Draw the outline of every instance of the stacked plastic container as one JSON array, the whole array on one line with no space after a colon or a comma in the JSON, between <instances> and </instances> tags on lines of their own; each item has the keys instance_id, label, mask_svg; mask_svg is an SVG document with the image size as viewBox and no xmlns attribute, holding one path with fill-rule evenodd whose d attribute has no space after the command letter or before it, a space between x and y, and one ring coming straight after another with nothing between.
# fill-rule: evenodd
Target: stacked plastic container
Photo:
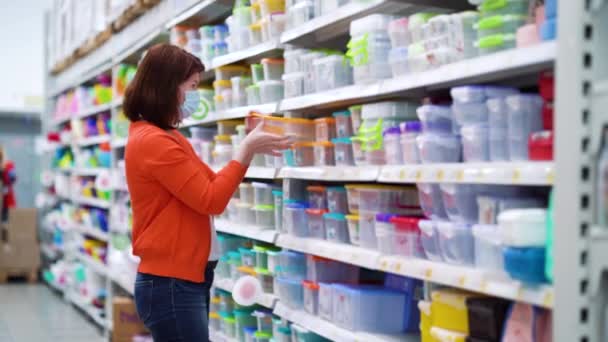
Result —
<instances>
[{"instance_id":1,"label":"stacked plastic container","mask_svg":"<svg viewBox=\"0 0 608 342\"><path fill-rule=\"evenodd\" d=\"M395 19L393 16L382 14L373 14L362 18L352 21L350 25L350 40L348 44L348 50L347 54L353 67L353 76L355 84L366 83L372 82L391 77L391 70L389 62L389 54L391 43L388 31L388 26L391 21Z\"/></svg>"},{"instance_id":2,"label":"stacked plastic container","mask_svg":"<svg viewBox=\"0 0 608 342\"><path fill-rule=\"evenodd\" d=\"M487 54L516 47L516 37L517 29L526 23L529 7L529 0L510 0L504 1L484 0L478 7L480 14L480 20L475 26L478 33L478 39L476 43L480 55Z\"/></svg>"},{"instance_id":3,"label":"stacked plastic container","mask_svg":"<svg viewBox=\"0 0 608 342\"><path fill-rule=\"evenodd\" d=\"M215 80L213 83L215 94L214 99L215 109L218 111L226 110L233 107L237 107L245 105L247 99L246 98L245 88L251 83L251 78L246 67L238 65L227 65L215 69Z\"/></svg>"},{"instance_id":4,"label":"stacked plastic container","mask_svg":"<svg viewBox=\"0 0 608 342\"><path fill-rule=\"evenodd\" d=\"M225 25L214 25L212 26L202 26L199 30L200 40L197 44L196 40L188 40L188 45L193 47L189 50L194 54L199 56L204 65L208 68L211 64L213 58L225 55L228 51L228 45L225 38L228 36L228 27ZM197 45L201 46L197 50Z\"/></svg>"},{"instance_id":5,"label":"stacked plastic container","mask_svg":"<svg viewBox=\"0 0 608 342\"><path fill-rule=\"evenodd\" d=\"M268 41L272 39L277 39L284 30L286 21L284 0L259 0L252 1L250 6L245 3L237 3L231 16L226 19L226 25L228 26L229 34L227 38L227 50L231 53L243 50L248 48Z\"/></svg>"}]
</instances>

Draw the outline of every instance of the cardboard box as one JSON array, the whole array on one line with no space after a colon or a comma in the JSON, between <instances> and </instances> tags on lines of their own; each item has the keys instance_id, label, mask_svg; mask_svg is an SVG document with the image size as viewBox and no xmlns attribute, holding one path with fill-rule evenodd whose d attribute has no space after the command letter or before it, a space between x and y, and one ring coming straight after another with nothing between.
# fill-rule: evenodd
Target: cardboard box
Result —
<instances>
[{"instance_id":1,"label":"cardboard box","mask_svg":"<svg viewBox=\"0 0 608 342\"><path fill-rule=\"evenodd\" d=\"M5 270L9 271L16 270L30 270L39 268L41 264L41 260L39 244L36 240L14 240L7 243L0 243L0 271Z\"/></svg>"},{"instance_id":2,"label":"cardboard box","mask_svg":"<svg viewBox=\"0 0 608 342\"><path fill-rule=\"evenodd\" d=\"M112 317L113 321L112 342L132 342L133 336L140 334L146 334L147 330L138 316L134 301L130 298L126 297L114 297L112 301Z\"/></svg>"},{"instance_id":3,"label":"cardboard box","mask_svg":"<svg viewBox=\"0 0 608 342\"><path fill-rule=\"evenodd\" d=\"M37 210L34 208L14 208L9 210L9 219L7 225L7 242L10 243L15 240L22 240L37 241L38 232L37 231L38 223Z\"/></svg>"}]
</instances>

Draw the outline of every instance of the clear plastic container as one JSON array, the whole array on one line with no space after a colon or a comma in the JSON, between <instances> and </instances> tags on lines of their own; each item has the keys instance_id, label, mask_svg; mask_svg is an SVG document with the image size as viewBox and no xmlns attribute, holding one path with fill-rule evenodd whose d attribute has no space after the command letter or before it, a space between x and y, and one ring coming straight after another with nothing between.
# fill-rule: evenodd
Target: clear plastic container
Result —
<instances>
[{"instance_id":1,"label":"clear plastic container","mask_svg":"<svg viewBox=\"0 0 608 342\"><path fill-rule=\"evenodd\" d=\"M291 279L305 280L307 273L307 264L306 255L302 253L286 250L282 250L279 254L279 265L278 269L280 272L280 274Z\"/></svg>"},{"instance_id":2,"label":"clear plastic container","mask_svg":"<svg viewBox=\"0 0 608 342\"><path fill-rule=\"evenodd\" d=\"M242 266L253 267L255 267L255 260L256 262L255 254L253 250L248 248L239 248L239 252L241 257L241 262Z\"/></svg>"},{"instance_id":3,"label":"clear plastic container","mask_svg":"<svg viewBox=\"0 0 608 342\"><path fill-rule=\"evenodd\" d=\"M380 14L372 14L362 18L351 21L350 26L350 36L357 36L367 34L378 33L382 33L387 34L387 30L390 22L396 18L392 15Z\"/></svg>"},{"instance_id":4,"label":"clear plastic container","mask_svg":"<svg viewBox=\"0 0 608 342\"><path fill-rule=\"evenodd\" d=\"M323 215L327 213L327 210L323 209L307 209L306 212L308 216L308 224L309 236L313 238L326 239L326 233L324 220Z\"/></svg>"},{"instance_id":5,"label":"clear plastic container","mask_svg":"<svg viewBox=\"0 0 608 342\"><path fill-rule=\"evenodd\" d=\"M276 102L280 101L283 97L284 89L282 81L268 80L264 80L266 81L261 81L256 84L259 86L260 92L260 100L263 104Z\"/></svg>"},{"instance_id":6,"label":"clear plastic container","mask_svg":"<svg viewBox=\"0 0 608 342\"><path fill-rule=\"evenodd\" d=\"M345 187L347 191L347 197L348 207L350 212L355 214L359 212L359 209L360 195L359 191L362 186L363 185L353 184L346 184Z\"/></svg>"},{"instance_id":7,"label":"clear plastic container","mask_svg":"<svg viewBox=\"0 0 608 342\"><path fill-rule=\"evenodd\" d=\"M520 15L504 14L506 15L499 15L486 17L480 20L474 27L477 31L479 39L480 38L497 34L512 34L516 32L519 27L523 26L526 22L526 16Z\"/></svg>"},{"instance_id":8,"label":"clear plastic container","mask_svg":"<svg viewBox=\"0 0 608 342\"><path fill-rule=\"evenodd\" d=\"M482 162L490 160L489 141L489 130L488 125L484 124L478 125L468 125L462 126L461 131L463 154L463 160L466 162Z\"/></svg>"},{"instance_id":9,"label":"clear plastic container","mask_svg":"<svg viewBox=\"0 0 608 342\"><path fill-rule=\"evenodd\" d=\"M327 207L330 212L338 213L342 213L344 214L348 212L346 189L342 186L334 186L326 188L327 198Z\"/></svg>"},{"instance_id":10,"label":"clear plastic container","mask_svg":"<svg viewBox=\"0 0 608 342\"><path fill-rule=\"evenodd\" d=\"M274 286L276 294L277 294L281 302L291 309L296 310L301 310L304 308L303 289L301 284L301 280L296 280L288 278L276 277Z\"/></svg>"},{"instance_id":11,"label":"clear plastic container","mask_svg":"<svg viewBox=\"0 0 608 342\"><path fill-rule=\"evenodd\" d=\"M280 252L271 250L267 250L268 262L268 269L270 273L275 274L277 273L277 269L279 265Z\"/></svg>"},{"instance_id":12,"label":"clear plastic container","mask_svg":"<svg viewBox=\"0 0 608 342\"><path fill-rule=\"evenodd\" d=\"M525 283L535 284L546 283L547 281L544 270L546 262L546 248L540 247L526 247L522 248L510 247L506 247L503 251L505 269L513 279L519 280Z\"/></svg>"},{"instance_id":13,"label":"clear plastic container","mask_svg":"<svg viewBox=\"0 0 608 342\"><path fill-rule=\"evenodd\" d=\"M474 225L472 229L475 241L475 265L476 267L490 272L494 274L504 274L503 248L498 228L496 225Z\"/></svg>"},{"instance_id":14,"label":"clear plastic container","mask_svg":"<svg viewBox=\"0 0 608 342\"><path fill-rule=\"evenodd\" d=\"M403 186L403 187L379 185L365 185L359 187L358 191L359 195L359 210L367 212L388 212L405 215L413 215L421 212L417 209L419 205L418 195L415 187L411 186Z\"/></svg>"},{"instance_id":15,"label":"clear plastic container","mask_svg":"<svg viewBox=\"0 0 608 342\"><path fill-rule=\"evenodd\" d=\"M420 164L420 158L417 145L416 140L421 131L421 126L420 122L416 121L408 121L400 124L400 128L401 132L400 139L402 158L403 163L408 164Z\"/></svg>"},{"instance_id":16,"label":"clear plastic container","mask_svg":"<svg viewBox=\"0 0 608 342\"><path fill-rule=\"evenodd\" d=\"M347 222L348 226L350 242L353 245L357 246L360 244L359 231L359 221L360 219L358 215L346 215Z\"/></svg>"},{"instance_id":17,"label":"clear plastic container","mask_svg":"<svg viewBox=\"0 0 608 342\"><path fill-rule=\"evenodd\" d=\"M315 162L314 149L314 143L308 142L303 142L299 143L295 143L293 146L295 162L295 165L299 167L309 166L313 166Z\"/></svg>"},{"instance_id":18,"label":"clear plastic container","mask_svg":"<svg viewBox=\"0 0 608 342\"><path fill-rule=\"evenodd\" d=\"M261 64L251 64L250 66L253 83L256 84L260 82L260 81L264 81L264 73L263 68Z\"/></svg>"},{"instance_id":19,"label":"clear plastic container","mask_svg":"<svg viewBox=\"0 0 608 342\"><path fill-rule=\"evenodd\" d=\"M283 227L283 191L277 190L272 190L272 195L273 193L274 207L275 227L277 231L282 232L284 232Z\"/></svg>"},{"instance_id":20,"label":"clear plastic container","mask_svg":"<svg viewBox=\"0 0 608 342\"><path fill-rule=\"evenodd\" d=\"M287 29L292 29L300 26L307 22L313 18L315 14L315 7L313 1L307 0L299 1L292 6L288 6L287 11L287 21L286 25Z\"/></svg>"},{"instance_id":21,"label":"clear plastic container","mask_svg":"<svg viewBox=\"0 0 608 342\"><path fill-rule=\"evenodd\" d=\"M261 104L260 93L260 89L258 85L256 84L252 84L254 85L251 85L246 88L247 104L249 106L257 105Z\"/></svg>"},{"instance_id":22,"label":"clear plastic container","mask_svg":"<svg viewBox=\"0 0 608 342\"><path fill-rule=\"evenodd\" d=\"M317 315L318 311L319 299L319 284L309 281L303 281L302 284L304 291L303 295L304 301L304 310L312 315Z\"/></svg>"},{"instance_id":23,"label":"clear plastic container","mask_svg":"<svg viewBox=\"0 0 608 342\"><path fill-rule=\"evenodd\" d=\"M513 14L523 15L527 15L529 7L529 0L503 0L499 1L491 0L485 0L477 7L483 18L484 18L496 15Z\"/></svg>"},{"instance_id":24,"label":"clear plastic container","mask_svg":"<svg viewBox=\"0 0 608 342\"><path fill-rule=\"evenodd\" d=\"M240 203L240 202L236 204L238 214L238 218L237 222L250 224L251 222L255 222L255 213L252 209L253 205L246 203Z\"/></svg>"},{"instance_id":25,"label":"clear plastic container","mask_svg":"<svg viewBox=\"0 0 608 342\"><path fill-rule=\"evenodd\" d=\"M252 185L249 183L243 183L239 184L239 198L241 203L245 203L252 204L254 203L254 193Z\"/></svg>"},{"instance_id":26,"label":"clear plastic container","mask_svg":"<svg viewBox=\"0 0 608 342\"><path fill-rule=\"evenodd\" d=\"M450 134L428 134L420 134L416 139L419 155L422 163L455 163L461 161L461 142L458 136Z\"/></svg>"},{"instance_id":27,"label":"clear plastic container","mask_svg":"<svg viewBox=\"0 0 608 342\"><path fill-rule=\"evenodd\" d=\"M308 50L304 49L286 49L283 55L285 62L285 74L289 74L299 72L305 71L300 67L300 59L299 61L300 56L308 52Z\"/></svg>"},{"instance_id":28,"label":"clear plastic container","mask_svg":"<svg viewBox=\"0 0 608 342\"><path fill-rule=\"evenodd\" d=\"M301 96L305 94L304 89L304 83L306 76L306 74L302 72L293 72L295 73L283 74L282 78L284 85L284 97L289 98Z\"/></svg>"},{"instance_id":29,"label":"clear plastic container","mask_svg":"<svg viewBox=\"0 0 608 342\"><path fill-rule=\"evenodd\" d=\"M338 138L350 138L353 134L351 118L351 113L347 110L338 111L333 113L332 116L335 120L336 136Z\"/></svg>"},{"instance_id":30,"label":"clear plastic container","mask_svg":"<svg viewBox=\"0 0 608 342\"><path fill-rule=\"evenodd\" d=\"M421 219L420 217L410 217L394 216L390 221L394 226L395 237L394 244L394 250L395 254L406 257L425 258L425 253L421 241L421 234L419 226Z\"/></svg>"},{"instance_id":31,"label":"clear plastic container","mask_svg":"<svg viewBox=\"0 0 608 342\"><path fill-rule=\"evenodd\" d=\"M393 47L390 51L388 58L388 61L391 67L392 75L393 77L397 77L408 74L410 70L408 63L408 47Z\"/></svg>"},{"instance_id":32,"label":"clear plastic container","mask_svg":"<svg viewBox=\"0 0 608 342\"><path fill-rule=\"evenodd\" d=\"M515 34L498 34L484 37L478 40L475 44L477 47L480 55L484 55L504 50L516 48L516 38Z\"/></svg>"},{"instance_id":33,"label":"clear plastic container","mask_svg":"<svg viewBox=\"0 0 608 342\"><path fill-rule=\"evenodd\" d=\"M264 75L264 80L273 80L280 81L284 72L284 63L285 63L283 59L265 58L260 61L263 67Z\"/></svg>"},{"instance_id":34,"label":"clear plastic container","mask_svg":"<svg viewBox=\"0 0 608 342\"><path fill-rule=\"evenodd\" d=\"M325 283L319 282L319 300L318 315L322 318L326 320L331 322L333 319L333 284L329 283Z\"/></svg>"},{"instance_id":35,"label":"clear plastic container","mask_svg":"<svg viewBox=\"0 0 608 342\"><path fill-rule=\"evenodd\" d=\"M394 250L395 234L393 226L390 222L391 218L395 216L395 215L387 213L377 213L375 216L374 233L377 243L377 247L379 251L385 254L390 255L394 254Z\"/></svg>"},{"instance_id":36,"label":"clear plastic container","mask_svg":"<svg viewBox=\"0 0 608 342\"><path fill-rule=\"evenodd\" d=\"M306 191L307 189L308 195L308 201L310 208L317 209L327 209L327 191L325 186L318 186L312 185L314 186L307 186Z\"/></svg>"},{"instance_id":37,"label":"clear plastic container","mask_svg":"<svg viewBox=\"0 0 608 342\"><path fill-rule=\"evenodd\" d=\"M442 261L443 259L439 245L439 236L438 231L436 225L436 221L424 220L419 221L420 237L421 244L423 248L426 258L432 261Z\"/></svg>"},{"instance_id":38,"label":"clear plastic container","mask_svg":"<svg viewBox=\"0 0 608 342\"><path fill-rule=\"evenodd\" d=\"M308 219L306 211L307 207L301 204L294 203L290 204L284 204L284 217L283 226L285 230L291 235L298 237L308 237L310 233L308 227Z\"/></svg>"},{"instance_id":39,"label":"clear plastic container","mask_svg":"<svg viewBox=\"0 0 608 342\"><path fill-rule=\"evenodd\" d=\"M272 14L279 12L285 12L286 7L285 4L285 0L259 0L261 11L261 16L264 17L269 16Z\"/></svg>"},{"instance_id":40,"label":"clear plastic container","mask_svg":"<svg viewBox=\"0 0 608 342\"><path fill-rule=\"evenodd\" d=\"M383 135L383 141L385 156L386 164L391 165L399 165L403 164L403 153L401 147L401 131L399 126L394 126L384 130Z\"/></svg>"},{"instance_id":41,"label":"clear plastic container","mask_svg":"<svg viewBox=\"0 0 608 342\"><path fill-rule=\"evenodd\" d=\"M251 85L251 77L246 77L238 76L231 78L232 88L232 106L236 107L247 106L247 99L246 88Z\"/></svg>"},{"instance_id":42,"label":"clear plastic container","mask_svg":"<svg viewBox=\"0 0 608 342\"><path fill-rule=\"evenodd\" d=\"M440 185L443 202L444 207L450 220L455 222L468 223L476 223L479 216L477 198L484 190L483 185L469 184L462 184L442 183Z\"/></svg>"},{"instance_id":43,"label":"clear plastic container","mask_svg":"<svg viewBox=\"0 0 608 342\"><path fill-rule=\"evenodd\" d=\"M422 131L425 133L453 133L453 125L452 112L450 106L438 105L422 105L416 111L417 115L422 124Z\"/></svg>"},{"instance_id":44,"label":"clear plastic container","mask_svg":"<svg viewBox=\"0 0 608 342\"><path fill-rule=\"evenodd\" d=\"M482 196L477 196L477 201L479 208L479 222L483 224L497 224L497 215L506 210L513 209L543 208L547 205L541 199L530 197L507 197L508 193L503 195L498 195L490 196L486 195Z\"/></svg>"},{"instance_id":45,"label":"clear plastic container","mask_svg":"<svg viewBox=\"0 0 608 342\"><path fill-rule=\"evenodd\" d=\"M361 105L356 105L348 108L349 112L351 113L351 117L352 129L353 134L356 134L359 130L362 120L362 110L363 106Z\"/></svg>"},{"instance_id":46,"label":"clear plastic container","mask_svg":"<svg viewBox=\"0 0 608 342\"><path fill-rule=\"evenodd\" d=\"M520 94L510 96L505 99L508 110L508 129L509 151L509 157L511 161L517 161L528 160L528 138L531 133L542 130L542 110L543 100L538 94Z\"/></svg>"},{"instance_id":47,"label":"clear plastic container","mask_svg":"<svg viewBox=\"0 0 608 342\"><path fill-rule=\"evenodd\" d=\"M411 39L408 26L409 24L407 17L395 19L389 22L387 29L391 41L391 45L393 48L398 47L407 47L410 43Z\"/></svg>"},{"instance_id":48,"label":"clear plastic container","mask_svg":"<svg viewBox=\"0 0 608 342\"><path fill-rule=\"evenodd\" d=\"M332 166L335 164L334 151L334 146L332 142L326 141L318 141L313 143L314 155L314 160L315 158L314 165L317 166Z\"/></svg>"},{"instance_id":49,"label":"clear plastic container","mask_svg":"<svg viewBox=\"0 0 608 342\"><path fill-rule=\"evenodd\" d=\"M346 219L344 214L336 213L328 213L323 215L324 221L325 221L326 239L329 241L339 243L349 243L350 241L348 233L348 227Z\"/></svg>"},{"instance_id":50,"label":"clear plastic container","mask_svg":"<svg viewBox=\"0 0 608 342\"><path fill-rule=\"evenodd\" d=\"M274 205L274 199L272 191L277 189L277 186L272 184L256 182L251 183L254 190L254 205Z\"/></svg>"},{"instance_id":51,"label":"clear plastic container","mask_svg":"<svg viewBox=\"0 0 608 342\"><path fill-rule=\"evenodd\" d=\"M215 75L216 83L218 80L229 81L232 77L245 76L248 74L248 68L243 66L233 65L229 65L215 68ZM216 88L216 94L218 91Z\"/></svg>"},{"instance_id":52,"label":"clear plastic container","mask_svg":"<svg viewBox=\"0 0 608 342\"><path fill-rule=\"evenodd\" d=\"M511 209L502 212L498 215L497 219L502 242L505 246L516 247L543 247L546 243L546 227L547 211L544 209Z\"/></svg>"},{"instance_id":53,"label":"clear plastic container","mask_svg":"<svg viewBox=\"0 0 608 342\"><path fill-rule=\"evenodd\" d=\"M270 229L274 228L274 205L257 205L252 209L255 211L256 219L256 225L260 227Z\"/></svg>"},{"instance_id":54,"label":"clear plastic container","mask_svg":"<svg viewBox=\"0 0 608 342\"><path fill-rule=\"evenodd\" d=\"M315 82L315 91L320 92L334 89L346 86L352 84L352 71L350 65L343 55L331 55L326 57L315 59L313 62L313 78Z\"/></svg>"},{"instance_id":55,"label":"clear plastic container","mask_svg":"<svg viewBox=\"0 0 608 342\"><path fill-rule=\"evenodd\" d=\"M479 17L478 12L472 11L465 11L463 12L455 13L450 15L451 23L449 33L451 44L459 53L459 59L468 59L477 56L478 52L474 45L474 43L477 38L477 33L472 26L478 21Z\"/></svg>"},{"instance_id":56,"label":"clear plastic container","mask_svg":"<svg viewBox=\"0 0 608 342\"><path fill-rule=\"evenodd\" d=\"M351 166L355 165L354 161L353 150L353 146L351 138L345 137L341 138L331 139L334 146L334 150L335 166Z\"/></svg>"},{"instance_id":57,"label":"clear plastic container","mask_svg":"<svg viewBox=\"0 0 608 342\"><path fill-rule=\"evenodd\" d=\"M456 123L461 126L466 125L471 125L488 124L488 112L487 107L485 101L480 102L465 102L467 103L455 102L453 103L451 108L452 108L453 117Z\"/></svg>"},{"instance_id":58,"label":"clear plastic container","mask_svg":"<svg viewBox=\"0 0 608 342\"><path fill-rule=\"evenodd\" d=\"M439 184L423 183L417 183L417 185L419 196L419 202L425 216L432 219L438 220L447 219L448 217L443 203L441 190Z\"/></svg>"},{"instance_id":59,"label":"clear plastic container","mask_svg":"<svg viewBox=\"0 0 608 342\"><path fill-rule=\"evenodd\" d=\"M471 226L466 224L440 221L436 223L439 236L439 245L444 260L449 263L459 265L472 265L474 262L474 241Z\"/></svg>"},{"instance_id":60,"label":"clear plastic container","mask_svg":"<svg viewBox=\"0 0 608 342\"><path fill-rule=\"evenodd\" d=\"M489 157L490 161L505 161L509 160L508 122L508 109L504 98L495 98L486 100L489 116L489 125L488 129L489 139Z\"/></svg>"},{"instance_id":61,"label":"clear plastic container","mask_svg":"<svg viewBox=\"0 0 608 342\"><path fill-rule=\"evenodd\" d=\"M213 84L214 90L217 97L217 94L221 94L225 91L231 91L232 89L232 85L230 81L231 80L225 80L219 79L213 82Z\"/></svg>"},{"instance_id":62,"label":"clear plastic container","mask_svg":"<svg viewBox=\"0 0 608 342\"><path fill-rule=\"evenodd\" d=\"M250 25L249 28L249 41L251 45L256 45L262 43L263 39L262 30L262 26L260 22L256 22L256 23Z\"/></svg>"},{"instance_id":63,"label":"clear plastic container","mask_svg":"<svg viewBox=\"0 0 608 342\"><path fill-rule=\"evenodd\" d=\"M262 20L262 27L263 41L267 41L279 37L285 28L286 18L285 14L282 12L277 12L265 17Z\"/></svg>"},{"instance_id":64,"label":"clear plastic container","mask_svg":"<svg viewBox=\"0 0 608 342\"><path fill-rule=\"evenodd\" d=\"M335 119L331 117L325 117L319 118L314 120L315 126L315 135L317 141L329 141L335 137Z\"/></svg>"},{"instance_id":65,"label":"clear plastic container","mask_svg":"<svg viewBox=\"0 0 608 342\"><path fill-rule=\"evenodd\" d=\"M377 249L377 239L375 231L375 224L376 222L375 217L375 213L371 212L359 212L359 246L370 249Z\"/></svg>"}]
</instances>

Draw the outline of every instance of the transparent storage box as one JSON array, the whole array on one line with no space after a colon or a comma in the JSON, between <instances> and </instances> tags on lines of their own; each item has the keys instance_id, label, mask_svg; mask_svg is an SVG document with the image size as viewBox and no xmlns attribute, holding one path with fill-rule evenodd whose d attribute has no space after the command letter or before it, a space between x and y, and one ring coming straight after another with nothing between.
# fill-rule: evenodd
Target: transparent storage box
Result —
<instances>
[{"instance_id":1,"label":"transparent storage box","mask_svg":"<svg viewBox=\"0 0 608 342\"><path fill-rule=\"evenodd\" d=\"M320 58L313 60L313 70L314 74L313 78L315 81L315 91L320 92L334 89L346 86L352 84L352 72L351 67L343 55L331 55L329 56Z\"/></svg>"},{"instance_id":2,"label":"transparent storage box","mask_svg":"<svg viewBox=\"0 0 608 342\"><path fill-rule=\"evenodd\" d=\"M436 223L439 237L439 246L444 260L449 263L459 265L473 265L474 261L474 241L471 226L466 224L441 221Z\"/></svg>"}]
</instances>

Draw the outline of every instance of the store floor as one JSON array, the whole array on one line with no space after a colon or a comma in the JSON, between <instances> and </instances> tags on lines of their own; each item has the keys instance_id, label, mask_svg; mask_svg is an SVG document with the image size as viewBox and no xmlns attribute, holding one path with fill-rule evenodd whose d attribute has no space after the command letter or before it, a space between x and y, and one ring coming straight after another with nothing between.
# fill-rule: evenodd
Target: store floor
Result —
<instances>
[{"instance_id":1,"label":"store floor","mask_svg":"<svg viewBox=\"0 0 608 342\"><path fill-rule=\"evenodd\" d=\"M0 285L0 342L99 342L103 341L102 335L97 327L86 319L82 314L47 287L41 284L36 285L22 284Z\"/></svg>"}]
</instances>

